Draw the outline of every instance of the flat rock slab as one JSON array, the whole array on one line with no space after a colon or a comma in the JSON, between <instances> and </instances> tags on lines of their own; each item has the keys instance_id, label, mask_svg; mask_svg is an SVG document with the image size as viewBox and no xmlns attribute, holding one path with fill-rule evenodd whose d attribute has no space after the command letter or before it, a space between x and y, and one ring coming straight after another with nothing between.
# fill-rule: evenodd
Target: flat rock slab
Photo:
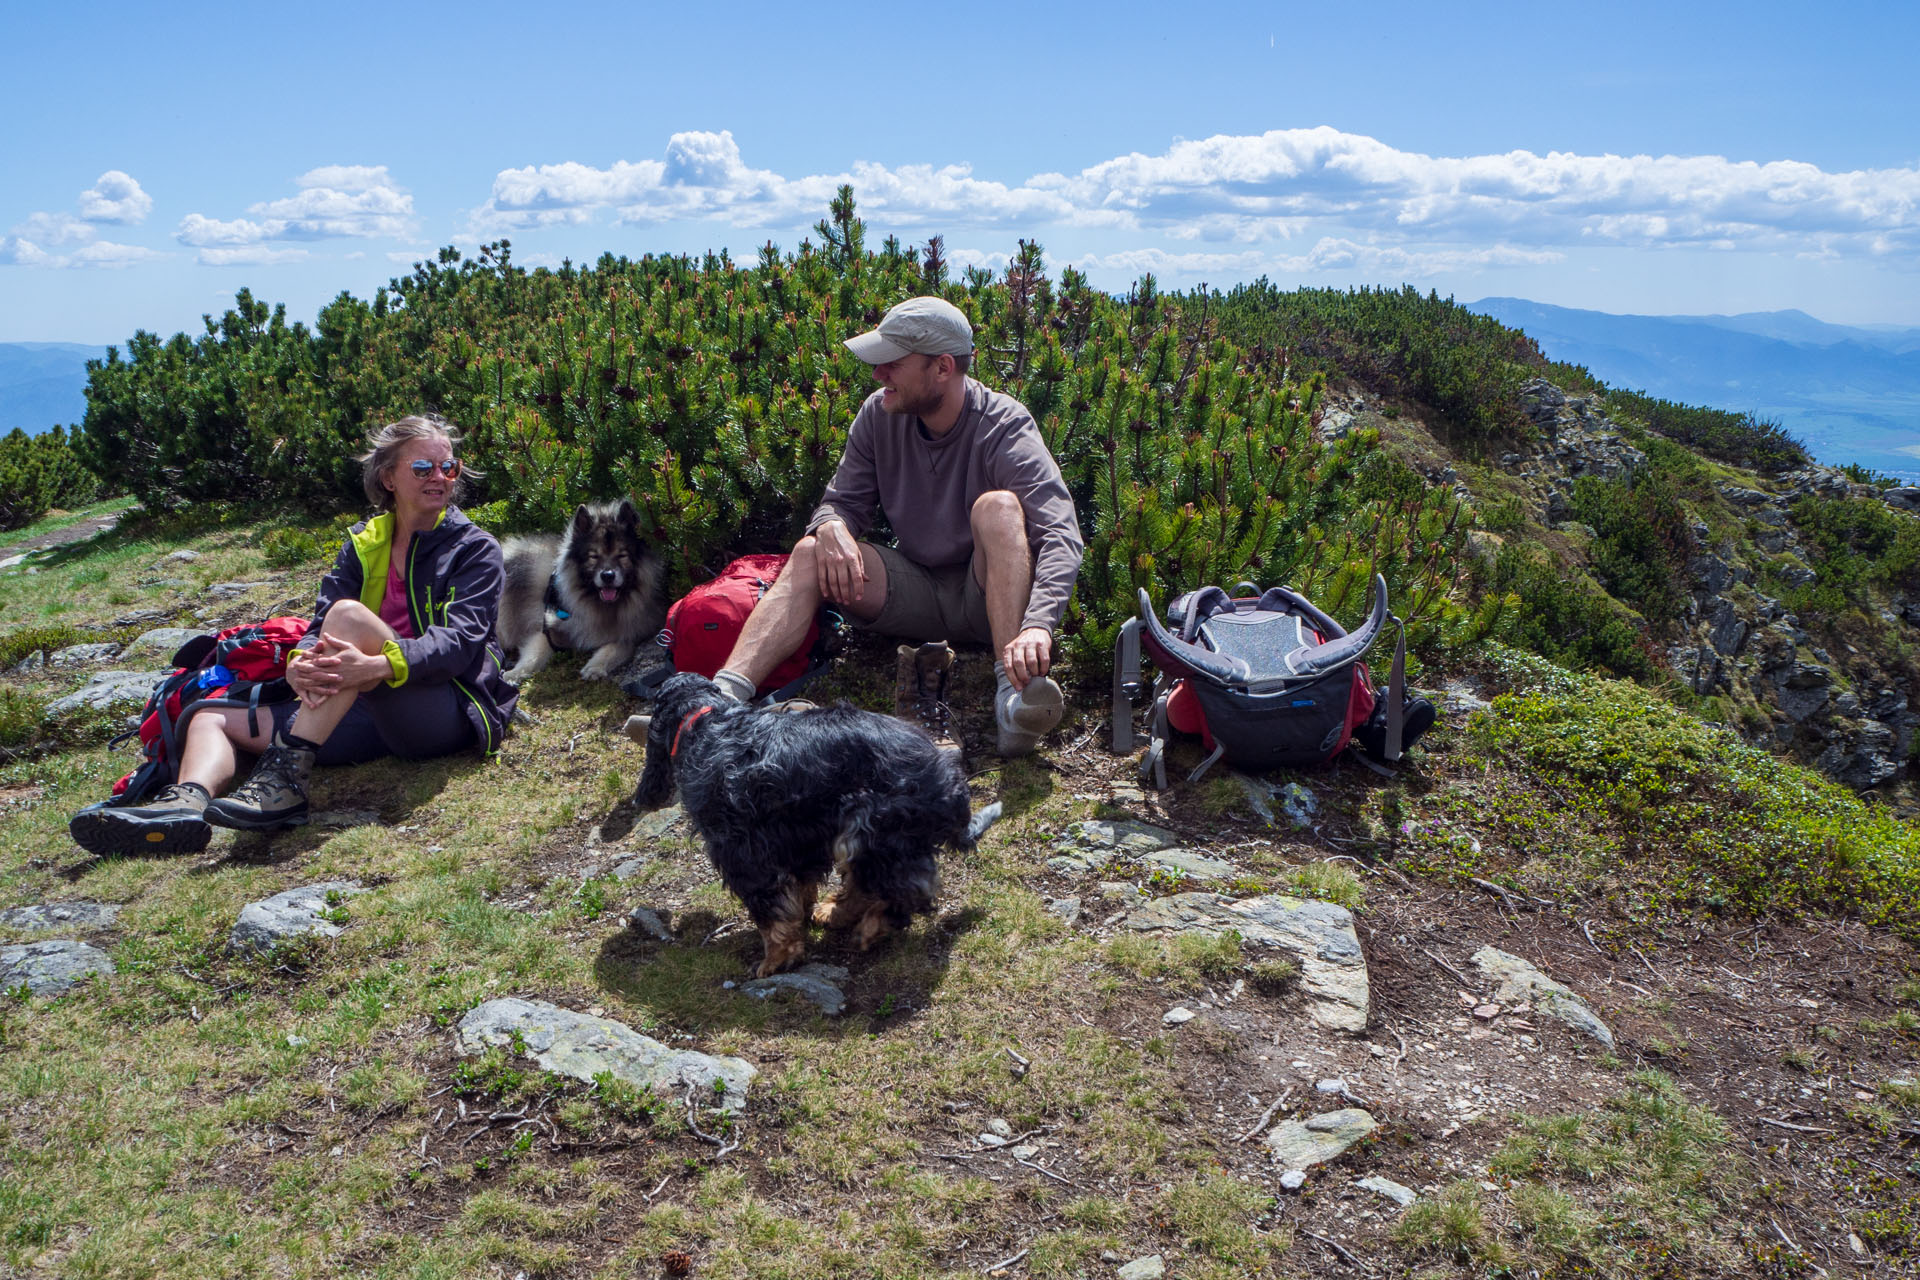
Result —
<instances>
[{"instance_id":1,"label":"flat rock slab","mask_svg":"<svg viewBox=\"0 0 1920 1280\"><path fill-rule=\"evenodd\" d=\"M510 997L488 1001L463 1016L456 1033L456 1049L463 1055L477 1055L494 1046L513 1050L516 1032L528 1055L543 1069L590 1083L598 1073L609 1072L624 1082L673 1099L690 1084L710 1098L716 1096L715 1081L726 1083L721 1110L736 1111L745 1104L748 1085L758 1072L745 1060L672 1049L614 1020L570 1011L545 1002Z\"/></svg>"},{"instance_id":2,"label":"flat rock slab","mask_svg":"<svg viewBox=\"0 0 1920 1280\"><path fill-rule=\"evenodd\" d=\"M144 631L128 643L125 652L129 655L144 652L151 652L170 658L180 647L204 632L192 628L176 627L161 627Z\"/></svg>"},{"instance_id":3,"label":"flat rock slab","mask_svg":"<svg viewBox=\"0 0 1920 1280\"><path fill-rule=\"evenodd\" d=\"M685 810L678 802L664 808L641 816L634 823L633 834L647 840L661 840L685 823Z\"/></svg>"},{"instance_id":4,"label":"flat rock slab","mask_svg":"<svg viewBox=\"0 0 1920 1280\"><path fill-rule=\"evenodd\" d=\"M1353 1184L1358 1188L1374 1192L1391 1200L1402 1207L1411 1206L1418 1198L1417 1193L1404 1185L1379 1175L1373 1175L1358 1180Z\"/></svg>"},{"instance_id":5,"label":"flat rock slab","mask_svg":"<svg viewBox=\"0 0 1920 1280\"><path fill-rule=\"evenodd\" d=\"M76 901L28 905L0 911L0 924L22 928L108 928L114 925L120 905L85 901Z\"/></svg>"},{"instance_id":6,"label":"flat rock slab","mask_svg":"<svg viewBox=\"0 0 1920 1280\"><path fill-rule=\"evenodd\" d=\"M23 986L33 995L59 995L96 973L110 975L116 971L110 956L93 947L73 940L49 941L0 947L0 991L10 991Z\"/></svg>"},{"instance_id":7,"label":"flat rock slab","mask_svg":"<svg viewBox=\"0 0 1920 1280\"><path fill-rule=\"evenodd\" d=\"M1369 1112L1356 1107L1315 1115L1303 1121L1288 1121L1276 1126L1263 1140L1275 1159L1285 1169L1302 1171L1334 1159L1376 1130L1379 1126Z\"/></svg>"},{"instance_id":8,"label":"flat rock slab","mask_svg":"<svg viewBox=\"0 0 1920 1280\"><path fill-rule=\"evenodd\" d=\"M1116 1273L1118 1280L1162 1280L1166 1275L1166 1266L1162 1255L1157 1254L1133 1260L1121 1266Z\"/></svg>"},{"instance_id":9,"label":"flat rock slab","mask_svg":"<svg viewBox=\"0 0 1920 1280\"><path fill-rule=\"evenodd\" d=\"M743 982L739 989L745 994L764 1000L783 992L790 992L812 1002L827 1016L838 1016L845 1011L846 998L842 988L850 979L850 972L843 967L819 963L809 963L797 969Z\"/></svg>"},{"instance_id":10,"label":"flat rock slab","mask_svg":"<svg viewBox=\"0 0 1920 1280\"><path fill-rule=\"evenodd\" d=\"M267 899L244 906L229 936L228 946L230 951L266 955L285 942L306 936L335 937L342 932L342 926L323 918L322 914L333 909L328 900L329 893L343 899L365 892L358 881L322 883L290 889Z\"/></svg>"},{"instance_id":11,"label":"flat rock slab","mask_svg":"<svg viewBox=\"0 0 1920 1280\"><path fill-rule=\"evenodd\" d=\"M140 672L114 670L95 673L77 690L50 703L47 710L48 715L57 717L85 709L109 709L120 707L136 710L142 706L153 689L166 673L162 671Z\"/></svg>"},{"instance_id":12,"label":"flat rock slab","mask_svg":"<svg viewBox=\"0 0 1920 1280\"><path fill-rule=\"evenodd\" d=\"M1245 943L1282 949L1298 960L1312 1022L1327 1029L1356 1033L1365 1029L1370 1000L1367 968L1349 910L1336 904L1276 894L1236 901L1214 893L1194 892L1159 898L1130 912L1125 923L1134 930L1220 934L1233 929Z\"/></svg>"},{"instance_id":13,"label":"flat rock slab","mask_svg":"<svg viewBox=\"0 0 1920 1280\"><path fill-rule=\"evenodd\" d=\"M1500 984L1494 999L1504 1005L1529 1004L1538 1012L1562 1022L1573 1029L1598 1041L1611 1051L1615 1040L1610 1029L1587 1004L1564 985L1547 976L1530 962L1489 945L1484 946L1471 957L1471 961L1481 972Z\"/></svg>"},{"instance_id":14,"label":"flat rock slab","mask_svg":"<svg viewBox=\"0 0 1920 1280\"><path fill-rule=\"evenodd\" d=\"M1175 847L1176 839L1171 831L1144 823L1132 821L1087 820L1070 825L1056 840L1047 865L1058 874L1083 874L1099 869L1117 856L1134 858Z\"/></svg>"},{"instance_id":15,"label":"flat rock slab","mask_svg":"<svg viewBox=\"0 0 1920 1280\"><path fill-rule=\"evenodd\" d=\"M66 669L84 666L114 658L120 651L119 645L108 642L73 645L59 650L51 655L49 665L55 668Z\"/></svg>"},{"instance_id":16,"label":"flat rock slab","mask_svg":"<svg viewBox=\"0 0 1920 1280\"><path fill-rule=\"evenodd\" d=\"M1232 879L1243 872L1236 864L1220 859L1209 857L1190 850L1173 848L1146 853L1139 858L1140 866L1152 869L1163 869L1195 880L1208 882Z\"/></svg>"}]
</instances>

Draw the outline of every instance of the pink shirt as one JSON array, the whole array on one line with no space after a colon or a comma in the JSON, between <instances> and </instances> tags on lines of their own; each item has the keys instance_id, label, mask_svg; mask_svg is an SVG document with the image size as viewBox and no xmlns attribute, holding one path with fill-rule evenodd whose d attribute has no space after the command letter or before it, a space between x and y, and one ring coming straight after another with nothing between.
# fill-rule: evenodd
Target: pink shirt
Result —
<instances>
[{"instance_id":1,"label":"pink shirt","mask_svg":"<svg viewBox=\"0 0 1920 1280\"><path fill-rule=\"evenodd\" d=\"M400 561L396 558L390 562L385 593L380 606L379 615L400 638L417 638L410 619L404 579L400 571Z\"/></svg>"}]
</instances>

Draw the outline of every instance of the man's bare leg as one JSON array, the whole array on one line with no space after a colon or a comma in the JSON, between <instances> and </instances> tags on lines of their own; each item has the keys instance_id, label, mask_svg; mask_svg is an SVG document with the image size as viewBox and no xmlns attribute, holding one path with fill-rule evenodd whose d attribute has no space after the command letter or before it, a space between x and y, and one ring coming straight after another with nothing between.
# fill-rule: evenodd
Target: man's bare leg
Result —
<instances>
[{"instance_id":1,"label":"man's bare leg","mask_svg":"<svg viewBox=\"0 0 1920 1280\"><path fill-rule=\"evenodd\" d=\"M814 558L816 540L810 536L796 543L786 569L753 611L721 670L742 680L750 693L802 643L821 603ZM871 545L862 543L861 552L868 579L860 602L841 605L861 621L869 622L878 617L886 598L886 575L883 560Z\"/></svg>"},{"instance_id":2,"label":"man's bare leg","mask_svg":"<svg viewBox=\"0 0 1920 1280\"><path fill-rule=\"evenodd\" d=\"M989 625L996 656L995 718L999 753L1004 757L1030 754L1040 737L1058 723L1064 710L1064 697L1056 682L1045 674L1050 658L1051 637L1039 646L1031 642L1043 632L1023 632L1021 624L1030 600L1033 576L1031 549L1026 535L1024 510L1016 496L1005 490L983 493L972 508L971 522L975 543L973 571L985 594ZM1007 661L1010 654L1018 656L1016 663Z\"/></svg>"}]
</instances>

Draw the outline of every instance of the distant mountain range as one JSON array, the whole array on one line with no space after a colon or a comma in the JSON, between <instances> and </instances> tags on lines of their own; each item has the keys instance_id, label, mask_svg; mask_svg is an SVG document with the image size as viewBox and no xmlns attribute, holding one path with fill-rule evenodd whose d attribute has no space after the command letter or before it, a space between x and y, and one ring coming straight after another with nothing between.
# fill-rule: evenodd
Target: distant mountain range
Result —
<instances>
[{"instance_id":1,"label":"distant mountain range","mask_svg":"<svg viewBox=\"0 0 1920 1280\"><path fill-rule=\"evenodd\" d=\"M1920 328L1833 326L1797 310L1721 316L1638 316L1569 309L1512 298L1489 298L1463 305L1528 333L1551 359L1579 364L1607 383L1676 401L1750 412L1777 421L1805 444L1819 461L1833 465L1855 463L1911 482L1920 480Z\"/></svg>"},{"instance_id":2,"label":"distant mountain range","mask_svg":"<svg viewBox=\"0 0 1920 1280\"><path fill-rule=\"evenodd\" d=\"M64 343L0 343L0 435L17 427L35 435L57 425L76 426L85 414L86 360L103 358L107 348Z\"/></svg>"}]
</instances>

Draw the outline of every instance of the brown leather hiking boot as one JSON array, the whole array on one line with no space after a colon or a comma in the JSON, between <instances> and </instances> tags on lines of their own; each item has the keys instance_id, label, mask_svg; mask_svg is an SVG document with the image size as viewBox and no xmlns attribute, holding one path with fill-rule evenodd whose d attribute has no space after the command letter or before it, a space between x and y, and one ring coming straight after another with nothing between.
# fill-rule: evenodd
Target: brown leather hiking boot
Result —
<instances>
[{"instance_id":1,"label":"brown leather hiking boot","mask_svg":"<svg viewBox=\"0 0 1920 1280\"><path fill-rule=\"evenodd\" d=\"M895 716L925 730L940 748L960 754L963 749L951 729L952 715L948 700L954 654L946 641L936 641L917 646L902 644L897 648Z\"/></svg>"}]
</instances>

